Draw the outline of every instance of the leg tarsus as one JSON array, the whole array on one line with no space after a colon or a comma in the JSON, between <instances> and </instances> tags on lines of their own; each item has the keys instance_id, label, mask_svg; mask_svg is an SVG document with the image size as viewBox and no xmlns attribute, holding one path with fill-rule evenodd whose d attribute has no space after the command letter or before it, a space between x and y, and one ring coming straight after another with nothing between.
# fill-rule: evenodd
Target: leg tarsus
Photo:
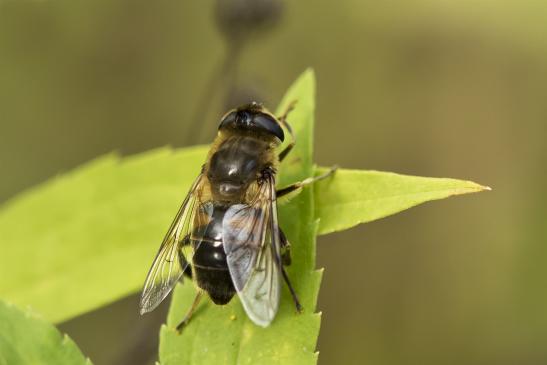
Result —
<instances>
[{"instance_id":1,"label":"leg tarsus","mask_svg":"<svg viewBox=\"0 0 547 365\"><path fill-rule=\"evenodd\" d=\"M198 291L190 308L186 314L183 320L178 324L176 328L177 332L181 333L182 329L187 325L199 303L202 296L202 291Z\"/></svg>"},{"instance_id":2,"label":"leg tarsus","mask_svg":"<svg viewBox=\"0 0 547 365\"><path fill-rule=\"evenodd\" d=\"M293 110L297 100L292 100L294 101L290 102L284 113L278 118L279 122L286 128L290 135L292 140L280 153L278 157L280 162L283 161L293 148L296 142L296 139L292 130L291 126L288 124L287 119L288 114Z\"/></svg>"},{"instance_id":3,"label":"leg tarsus","mask_svg":"<svg viewBox=\"0 0 547 365\"><path fill-rule=\"evenodd\" d=\"M291 284L288 276L284 267L282 266L281 265L282 274L285 281L288 287L294 302L297 312L300 313L303 311L303 308L294 289Z\"/></svg>"},{"instance_id":4,"label":"leg tarsus","mask_svg":"<svg viewBox=\"0 0 547 365\"><path fill-rule=\"evenodd\" d=\"M297 190L301 190L304 187L311 184L324 179L332 175L338 168L338 166L334 166L325 173L321 175L313 177L309 177L302 181L294 183L286 187L276 191L276 197L279 198L289 194Z\"/></svg>"},{"instance_id":5,"label":"leg tarsus","mask_svg":"<svg viewBox=\"0 0 547 365\"><path fill-rule=\"evenodd\" d=\"M294 108L298 101L295 99L290 102L282 115L278 117L278 119L281 123L285 125L292 135L292 130L289 125L288 127L286 120L288 115Z\"/></svg>"}]
</instances>

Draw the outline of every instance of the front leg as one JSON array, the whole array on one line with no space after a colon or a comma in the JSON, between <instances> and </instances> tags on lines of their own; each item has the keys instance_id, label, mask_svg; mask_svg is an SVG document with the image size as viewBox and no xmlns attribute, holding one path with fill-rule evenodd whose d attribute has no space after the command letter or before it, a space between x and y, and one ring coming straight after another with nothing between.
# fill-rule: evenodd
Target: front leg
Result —
<instances>
[{"instance_id":1,"label":"front leg","mask_svg":"<svg viewBox=\"0 0 547 365\"><path fill-rule=\"evenodd\" d=\"M284 188L280 189L276 191L276 197L279 198L285 197L288 198L298 195L302 190L306 186L318 181L326 178L332 175L337 170L338 166L333 166L329 171L321 175L313 177L310 177L301 181L292 184Z\"/></svg>"},{"instance_id":2,"label":"front leg","mask_svg":"<svg viewBox=\"0 0 547 365\"><path fill-rule=\"evenodd\" d=\"M293 100L289 105L283 114L283 115L278 118L279 122L286 128L289 133L291 137L291 141L279 154L278 158L281 163L285 158L293 148L295 146L296 140L295 136L290 125L288 124L287 119L288 114L293 110L297 100Z\"/></svg>"}]
</instances>

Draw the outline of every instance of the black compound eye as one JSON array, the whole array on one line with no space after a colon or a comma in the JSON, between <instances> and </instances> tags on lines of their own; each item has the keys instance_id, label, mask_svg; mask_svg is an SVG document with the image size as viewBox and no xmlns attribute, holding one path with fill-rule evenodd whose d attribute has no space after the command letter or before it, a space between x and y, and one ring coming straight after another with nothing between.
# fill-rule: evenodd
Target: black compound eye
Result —
<instances>
[{"instance_id":1,"label":"black compound eye","mask_svg":"<svg viewBox=\"0 0 547 365\"><path fill-rule=\"evenodd\" d=\"M233 112L228 113L222 120L219 126L219 129L221 129L225 127L234 127L236 123L236 118L238 113L235 111L231 111Z\"/></svg>"},{"instance_id":2,"label":"black compound eye","mask_svg":"<svg viewBox=\"0 0 547 365\"><path fill-rule=\"evenodd\" d=\"M276 136L279 140L284 141L284 133L278 122L271 116L264 113L260 113L254 116L254 124L259 128L270 134Z\"/></svg>"},{"instance_id":3,"label":"black compound eye","mask_svg":"<svg viewBox=\"0 0 547 365\"><path fill-rule=\"evenodd\" d=\"M258 109L256 105L252 104L251 106L242 107L227 114L222 120L219 126L219 130L224 129L236 129L252 131L260 133L265 133L277 137L280 141L284 141L284 134L283 130L276 119L269 114L262 112L262 109Z\"/></svg>"}]
</instances>

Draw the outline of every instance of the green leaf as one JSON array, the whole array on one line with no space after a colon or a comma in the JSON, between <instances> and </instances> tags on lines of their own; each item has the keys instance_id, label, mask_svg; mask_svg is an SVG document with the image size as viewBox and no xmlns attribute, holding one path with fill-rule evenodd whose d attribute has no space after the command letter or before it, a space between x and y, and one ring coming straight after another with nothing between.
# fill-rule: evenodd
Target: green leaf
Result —
<instances>
[{"instance_id":1,"label":"green leaf","mask_svg":"<svg viewBox=\"0 0 547 365\"><path fill-rule=\"evenodd\" d=\"M318 234L325 234L350 228L358 224L368 222L388 216L428 201L441 199L456 195L472 193L491 189L473 182L446 178L431 178L403 175L388 172L349 170L339 169L333 178L317 182L314 187L314 194L316 205L315 215L320 219ZM325 172L327 168L320 168L317 173Z\"/></svg>"},{"instance_id":2,"label":"green leaf","mask_svg":"<svg viewBox=\"0 0 547 365\"><path fill-rule=\"evenodd\" d=\"M20 306L32 305L50 321L61 321L97 308L140 290L148 269L166 230L206 157L208 146L177 150L163 148L122 159L114 155L105 156L30 190L4 205L0 211L0 277L10 280L0 280L0 296ZM238 363L292 363L315 364L317 357L314 353L321 317L314 313L321 276L315 269L315 236L318 230L322 234L346 228L400 211L425 201L485 189L473 183L449 179L431 179L376 172L339 170L334 176L304 190L301 194L279 209L280 224L292 243L293 265L287 270L305 308L304 314L297 315L287 289L283 288L281 307L277 317L269 328L263 329L252 324L246 317L237 298L228 306L203 305L181 337L171 330L188 308L195 290L189 282L176 289L166 328L162 328L160 353L163 364L213 361L230 364L237 358ZM288 119L297 134L297 146L280 168L279 187L323 171L315 171L312 158L313 143L314 79L312 71L306 71L285 96L276 114L281 114L290 102L297 99L298 103Z\"/></svg>"},{"instance_id":3,"label":"green leaf","mask_svg":"<svg viewBox=\"0 0 547 365\"><path fill-rule=\"evenodd\" d=\"M320 323L320 315L314 313L322 273L315 270L315 239L317 226L314 214L314 206L312 189L306 189L288 204L279 209L280 224L292 244L291 254L294 262L288 269L288 273L305 309L302 314L297 314L290 295L284 284L280 309L274 322L267 328L258 327L247 318L237 297L225 306L217 306L210 302L201 305L189 324L180 336L174 329L188 309L195 294L194 286L187 279L184 285L179 285L175 291L168 318L167 326L162 326L160 341L160 361L162 365L181 364L315 364L317 359L315 349ZM282 114L289 102L298 100L297 106L291 114L289 119L297 137L297 145L281 167L281 186L313 175L314 169L312 162L312 144L315 80L312 71L306 71L288 91L277 111L278 115Z\"/></svg>"},{"instance_id":4,"label":"green leaf","mask_svg":"<svg viewBox=\"0 0 547 365\"><path fill-rule=\"evenodd\" d=\"M207 147L196 147L175 152L167 147L121 160L114 155L108 155L85 165L61 177L53 179L7 203L0 212L0 243L3 247L0 259L0 290L0 296L20 306L31 305L50 321L61 321L102 306L141 289L148 268L169 223L198 171L207 151Z\"/></svg>"},{"instance_id":5,"label":"green leaf","mask_svg":"<svg viewBox=\"0 0 547 365\"><path fill-rule=\"evenodd\" d=\"M36 365L48 365L52 364L63 365L92 364L89 360L84 357L76 345L67 335L63 335L53 326L29 311L24 312L10 304L0 301L0 365L25 365L29 364Z\"/></svg>"}]
</instances>

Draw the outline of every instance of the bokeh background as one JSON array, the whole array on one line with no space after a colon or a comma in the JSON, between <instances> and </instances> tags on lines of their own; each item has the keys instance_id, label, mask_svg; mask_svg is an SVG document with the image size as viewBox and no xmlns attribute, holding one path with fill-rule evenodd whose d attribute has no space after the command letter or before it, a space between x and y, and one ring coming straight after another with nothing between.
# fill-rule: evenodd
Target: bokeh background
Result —
<instances>
[{"instance_id":1,"label":"bokeh background","mask_svg":"<svg viewBox=\"0 0 547 365\"><path fill-rule=\"evenodd\" d=\"M338 164L346 168L377 169L417 175L464 178L492 186L492 192L431 203L383 220L318 239L318 266L326 268L318 305L324 316L318 346L321 364L547 364L547 144L547 5L538 1L465 0L461 1L403 0L380 2L351 0L329 1L235 0L180 1L72 0L19 1L0 0L0 201L4 201L27 188L113 149L125 155L168 144L181 146L211 141L219 116L235 103L256 99L274 107L290 82L307 67L314 67L318 78L316 142L316 161L323 165ZM165 315L165 307L144 319L137 315L137 298L133 297L60 325L97 364L150 364L155 358L158 328Z\"/></svg>"}]
</instances>

